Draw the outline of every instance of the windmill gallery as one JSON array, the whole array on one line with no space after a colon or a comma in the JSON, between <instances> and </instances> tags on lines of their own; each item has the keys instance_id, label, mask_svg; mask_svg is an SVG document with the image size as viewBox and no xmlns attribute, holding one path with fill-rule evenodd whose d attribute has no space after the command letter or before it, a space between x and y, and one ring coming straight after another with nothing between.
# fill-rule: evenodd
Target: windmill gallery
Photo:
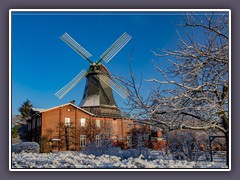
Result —
<instances>
[{"instance_id":1,"label":"windmill gallery","mask_svg":"<svg viewBox=\"0 0 240 180\"><path fill-rule=\"evenodd\" d=\"M151 131L149 125L141 125L136 123L131 119L127 117L123 117L115 101L112 90L119 94L121 97L126 98L128 95L127 91L117 83L116 79L112 76L107 69L101 62L103 61L107 63L126 45L131 38L131 36L125 33L119 38L101 55L99 60L95 62L89 59L92 55L79 44L68 34L64 33L60 38L84 59L90 62L90 65L87 71L83 69L81 72L66 85L55 94L60 100L65 95L85 77L87 79L82 99L81 100L79 106L75 105L75 101L74 101L47 109L31 108L31 119L28 120L28 125L29 141L34 141L40 144L42 152L54 151L77 150L82 150L89 144L94 144L96 147L101 146L103 141L110 141L114 146L119 146L125 149L129 148L142 146L157 149L162 149L164 146L164 142L161 137L161 132Z\"/></svg>"}]
</instances>

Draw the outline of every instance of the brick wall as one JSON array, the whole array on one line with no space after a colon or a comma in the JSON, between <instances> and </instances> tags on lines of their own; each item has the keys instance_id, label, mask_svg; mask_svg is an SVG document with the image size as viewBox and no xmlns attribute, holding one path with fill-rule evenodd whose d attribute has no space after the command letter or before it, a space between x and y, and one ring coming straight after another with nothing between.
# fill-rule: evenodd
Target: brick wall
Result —
<instances>
[{"instance_id":1,"label":"brick wall","mask_svg":"<svg viewBox=\"0 0 240 180\"><path fill-rule=\"evenodd\" d=\"M138 136L139 134L143 134L147 132L146 130L143 131L140 126L133 123L133 121L126 119L118 119L106 117L96 117L80 109L73 105L68 104L45 111L40 113L42 119L41 126L34 130L32 130L32 140L37 141L38 137L49 139L60 139L60 142L52 142L50 145L52 149L65 151L66 150L80 150L85 147L80 147L80 135L86 135L86 143L94 142L96 139L96 135L100 135L102 139L114 139L114 144L121 144L125 149L127 138L127 136ZM65 125L65 118L70 118L70 125L68 126ZM81 127L81 120L83 117L85 120L85 127ZM100 127L97 126L100 125Z\"/></svg>"}]
</instances>

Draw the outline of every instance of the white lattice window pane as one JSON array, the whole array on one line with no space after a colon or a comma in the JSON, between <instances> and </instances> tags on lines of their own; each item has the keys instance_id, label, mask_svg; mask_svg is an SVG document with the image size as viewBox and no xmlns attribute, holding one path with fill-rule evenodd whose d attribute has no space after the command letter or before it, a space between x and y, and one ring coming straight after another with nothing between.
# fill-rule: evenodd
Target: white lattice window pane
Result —
<instances>
[{"instance_id":1,"label":"white lattice window pane","mask_svg":"<svg viewBox=\"0 0 240 180\"><path fill-rule=\"evenodd\" d=\"M96 135L96 145L97 147L101 146L101 139L100 135Z\"/></svg>"},{"instance_id":2,"label":"white lattice window pane","mask_svg":"<svg viewBox=\"0 0 240 180\"><path fill-rule=\"evenodd\" d=\"M81 147L85 147L86 145L86 135L80 135L80 145Z\"/></svg>"},{"instance_id":3,"label":"white lattice window pane","mask_svg":"<svg viewBox=\"0 0 240 180\"><path fill-rule=\"evenodd\" d=\"M70 118L66 117L65 120L65 125L70 125Z\"/></svg>"},{"instance_id":4,"label":"white lattice window pane","mask_svg":"<svg viewBox=\"0 0 240 180\"><path fill-rule=\"evenodd\" d=\"M86 122L85 118L81 118L80 120L81 124L81 127L85 127L86 123Z\"/></svg>"},{"instance_id":5,"label":"white lattice window pane","mask_svg":"<svg viewBox=\"0 0 240 180\"><path fill-rule=\"evenodd\" d=\"M131 136L127 136L127 146L130 147L132 146L132 137Z\"/></svg>"},{"instance_id":6,"label":"white lattice window pane","mask_svg":"<svg viewBox=\"0 0 240 180\"><path fill-rule=\"evenodd\" d=\"M96 125L99 129L101 127L100 122L100 120L96 120Z\"/></svg>"}]
</instances>

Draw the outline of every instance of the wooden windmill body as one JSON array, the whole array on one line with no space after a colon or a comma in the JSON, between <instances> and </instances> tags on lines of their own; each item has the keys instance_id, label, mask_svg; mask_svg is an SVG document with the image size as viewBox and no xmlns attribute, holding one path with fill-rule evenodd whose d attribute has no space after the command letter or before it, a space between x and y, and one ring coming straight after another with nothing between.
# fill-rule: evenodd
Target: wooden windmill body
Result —
<instances>
[{"instance_id":1,"label":"wooden windmill body","mask_svg":"<svg viewBox=\"0 0 240 180\"><path fill-rule=\"evenodd\" d=\"M100 65L101 71L97 69L92 70L86 77L87 79L82 99L81 100L79 106L94 114L99 116L120 117L120 111L116 103L113 95L112 88L105 83L100 77L99 79L99 75L102 75L102 71L103 71L109 75L111 75L110 74L106 68L102 65Z\"/></svg>"}]
</instances>

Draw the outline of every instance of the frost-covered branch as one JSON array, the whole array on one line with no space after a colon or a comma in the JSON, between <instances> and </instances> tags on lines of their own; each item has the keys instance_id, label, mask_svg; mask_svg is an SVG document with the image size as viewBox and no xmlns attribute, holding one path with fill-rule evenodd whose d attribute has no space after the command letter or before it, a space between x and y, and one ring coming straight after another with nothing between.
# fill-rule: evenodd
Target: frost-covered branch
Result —
<instances>
[{"instance_id":1,"label":"frost-covered branch","mask_svg":"<svg viewBox=\"0 0 240 180\"><path fill-rule=\"evenodd\" d=\"M124 85L130 93L129 100L130 110L135 113L139 119L149 117L151 121L157 125L175 129L180 127L181 124L186 124L182 128L197 130L201 127L201 129L217 129L224 133L228 132L228 73L229 52L228 35L228 13L217 14L211 13L207 15L203 14L187 13L185 22L180 25L183 30L179 29L177 33L179 37L179 43L176 50L163 50L158 52L152 50L153 54L157 59L153 60L153 65L159 74L145 81L153 85L148 97L144 99L140 91L141 87L136 85L136 77L133 76L132 68L130 68L130 80L126 81ZM193 120L205 123L201 126L195 125L190 126L188 122ZM166 67L159 66L157 61L166 60L167 57ZM215 121L215 126L211 123Z\"/></svg>"}]
</instances>

